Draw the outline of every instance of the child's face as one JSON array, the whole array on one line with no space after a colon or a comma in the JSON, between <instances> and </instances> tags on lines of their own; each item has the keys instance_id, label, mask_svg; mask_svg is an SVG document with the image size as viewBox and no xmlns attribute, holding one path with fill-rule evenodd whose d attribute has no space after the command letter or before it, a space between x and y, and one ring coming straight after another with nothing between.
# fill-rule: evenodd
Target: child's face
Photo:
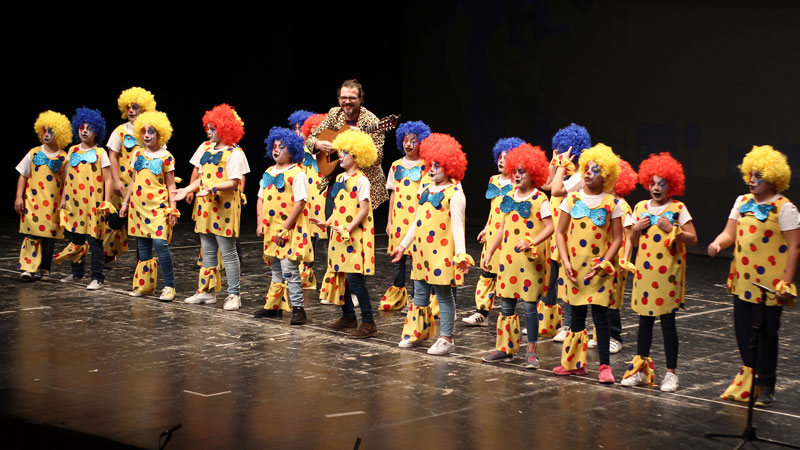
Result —
<instances>
[{"instance_id":1,"label":"child's face","mask_svg":"<svg viewBox=\"0 0 800 450\"><path fill-rule=\"evenodd\" d=\"M126 109L127 116L129 121L132 122L137 118L141 111L141 109L139 105L135 103L134 103L127 105L127 111Z\"/></svg>"},{"instance_id":2,"label":"child's face","mask_svg":"<svg viewBox=\"0 0 800 450\"><path fill-rule=\"evenodd\" d=\"M402 145L405 152L407 156L412 157L417 157L419 153L419 141L417 135L413 133L409 133L404 136Z\"/></svg>"},{"instance_id":3,"label":"child's face","mask_svg":"<svg viewBox=\"0 0 800 450\"><path fill-rule=\"evenodd\" d=\"M669 184L667 179L660 177L656 176L652 176L649 183L649 191L653 200L658 204L662 204L669 199Z\"/></svg>"},{"instance_id":4,"label":"child's face","mask_svg":"<svg viewBox=\"0 0 800 450\"><path fill-rule=\"evenodd\" d=\"M514 182L518 188L525 190L529 189L532 184L532 180L529 173L525 169L520 166L514 169L513 176Z\"/></svg>"},{"instance_id":5,"label":"child's face","mask_svg":"<svg viewBox=\"0 0 800 450\"><path fill-rule=\"evenodd\" d=\"M504 151L499 155L497 162L497 166L499 174L500 173L504 173L504 168L505 158L508 152Z\"/></svg>"},{"instance_id":6,"label":"child's face","mask_svg":"<svg viewBox=\"0 0 800 450\"><path fill-rule=\"evenodd\" d=\"M355 158L349 153L345 151L340 151L341 158L340 159L340 166L346 170L348 170L356 166Z\"/></svg>"},{"instance_id":7,"label":"child's face","mask_svg":"<svg viewBox=\"0 0 800 450\"><path fill-rule=\"evenodd\" d=\"M760 172L751 172L748 186L751 193L755 195L759 195L772 193L774 190L774 186L762 178Z\"/></svg>"},{"instance_id":8,"label":"child's face","mask_svg":"<svg viewBox=\"0 0 800 450\"><path fill-rule=\"evenodd\" d=\"M48 145L55 142L55 135L52 129L53 128L49 128L45 127L42 130L42 142L46 145Z\"/></svg>"},{"instance_id":9,"label":"child's face","mask_svg":"<svg viewBox=\"0 0 800 450\"><path fill-rule=\"evenodd\" d=\"M441 184L448 181L448 176L444 170L438 162L434 161L431 165L430 169L428 171L430 177L432 181L436 184Z\"/></svg>"},{"instance_id":10,"label":"child's face","mask_svg":"<svg viewBox=\"0 0 800 450\"><path fill-rule=\"evenodd\" d=\"M281 165L291 163L291 156L286 145L280 140L276 139L273 144L272 156L276 163Z\"/></svg>"},{"instance_id":11,"label":"child's face","mask_svg":"<svg viewBox=\"0 0 800 450\"><path fill-rule=\"evenodd\" d=\"M88 145L94 145L95 137L96 137L96 133L93 127L90 123L85 123L80 126L78 131L79 133L79 138L83 144Z\"/></svg>"},{"instance_id":12,"label":"child's face","mask_svg":"<svg viewBox=\"0 0 800 450\"><path fill-rule=\"evenodd\" d=\"M221 140L217 134L216 131L216 126L213 124L209 123L207 127L206 128L207 136L210 141L214 143L219 143Z\"/></svg>"},{"instance_id":13,"label":"child's face","mask_svg":"<svg viewBox=\"0 0 800 450\"><path fill-rule=\"evenodd\" d=\"M158 134L156 130L153 126L147 126L142 128L141 133L143 142L147 148L152 150L158 148Z\"/></svg>"},{"instance_id":14,"label":"child's face","mask_svg":"<svg viewBox=\"0 0 800 450\"><path fill-rule=\"evenodd\" d=\"M303 137L302 133L301 132L301 127L299 123L295 125L294 130L295 134L299 136Z\"/></svg>"},{"instance_id":15,"label":"child's face","mask_svg":"<svg viewBox=\"0 0 800 450\"><path fill-rule=\"evenodd\" d=\"M597 164L593 161L588 161L585 167L583 175L584 182L585 186L591 190L602 190L604 180L602 176L602 168Z\"/></svg>"}]
</instances>

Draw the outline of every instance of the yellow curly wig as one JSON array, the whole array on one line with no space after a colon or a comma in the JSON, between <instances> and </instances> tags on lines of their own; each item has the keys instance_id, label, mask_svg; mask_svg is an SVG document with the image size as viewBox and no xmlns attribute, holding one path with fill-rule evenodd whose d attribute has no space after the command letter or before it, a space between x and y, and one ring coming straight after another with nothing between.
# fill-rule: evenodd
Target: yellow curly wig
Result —
<instances>
[{"instance_id":1,"label":"yellow curly wig","mask_svg":"<svg viewBox=\"0 0 800 450\"><path fill-rule=\"evenodd\" d=\"M345 151L353 156L358 167L365 168L373 165L377 159L377 150L374 143L369 135L361 131L347 130L336 137L332 143L333 149Z\"/></svg>"},{"instance_id":2,"label":"yellow curly wig","mask_svg":"<svg viewBox=\"0 0 800 450\"><path fill-rule=\"evenodd\" d=\"M784 154L767 145L768 146L754 146L752 150L745 156L739 168L742 174L745 183L749 185L750 173L760 173L762 179L772 184L777 192L782 192L788 188L791 175L791 169L788 163L787 158Z\"/></svg>"},{"instance_id":3,"label":"yellow curly wig","mask_svg":"<svg viewBox=\"0 0 800 450\"><path fill-rule=\"evenodd\" d=\"M589 161L593 161L602 168L601 173L604 180L603 190L608 193L614 186L618 179L620 171L620 160L618 156L614 154L612 148L599 142L598 144L582 152L579 162L580 173L584 172Z\"/></svg>"},{"instance_id":4,"label":"yellow curly wig","mask_svg":"<svg viewBox=\"0 0 800 450\"><path fill-rule=\"evenodd\" d=\"M142 135L141 130L148 126L153 126L156 130L158 134L158 143L160 147L165 146L171 137L173 129L169 120L165 113L158 111L151 111L140 114L133 123L135 137L139 143L143 145Z\"/></svg>"},{"instance_id":5,"label":"yellow curly wig","mask_svg":"<svg viewBox=\"0 0 800 450\"><path fill-rule=\"evenodd\" d=\"M122 92L118 99L118 106L123 118L127 118L127 107L131 104L135 103L141 108L141 112L154 111L156 110L156 102L152 93L140 87L132 87Z\"/></svg>"},{"instance_id":6,"label":"yellow curly wig","mask_svg":"<svg viewBox=\"0 0 800 450\"><path fill-rule=\"evenodd\" d=\"M34 124L34 129L41 143L42 140L42 132L44 128L51 128L56 137L56 142L59 148L64 148L69 145L73 138L73 134L70 120L64 115L60 113L49 110L39 114Z\"/></svg>"}]
</instances>

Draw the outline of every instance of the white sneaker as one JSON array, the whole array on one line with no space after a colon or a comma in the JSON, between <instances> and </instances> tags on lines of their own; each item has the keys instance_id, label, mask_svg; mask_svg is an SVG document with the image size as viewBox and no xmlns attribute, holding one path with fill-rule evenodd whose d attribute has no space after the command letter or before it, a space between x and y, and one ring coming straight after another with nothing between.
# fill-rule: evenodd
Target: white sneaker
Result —
<instances>
[{"instance_id":1,"label":"white sneaker","mask_svg":"<svg viewBox=\"0 0 800 450\"><path fill-rule=\"evenodd\" d=\"M173 287L165 286L162 290L162 292L159 298L160 301L171 301L175 298L176 294L176 289Z\"/></svg>"},{"instance_id":2,"label":"white sneaker","mask_svg":"<svg viewBox=\"0 0 800 450\"><path fill-rule=\"evenodd\" d=\"M409 339L403 339L398 343L398 347L403 348L411 348L419 345L421 341L412 341Z\"/></svg>"},{"instance_id":3,"label":"white sneaker","mask_svg":"<svg viewBox=\"0 0 800 450\"><path fill-rule=\"evenodd\" d=\"M103 281L96 280L92 280L90 284L85 288L88 290L97 290L101 289L103 285Z\"/></svg>"},{"instance_id":4,"label":"white sneaker","mask_svg":"<svg viewBox=\"0 0 800 450\"><path fill-rule=\"evenodd\" d=\"M634 373L631 377L625 378L619 383L623 386L630 387L641 385L647 385L648 381L643 373L641 371Z\"/></svg>"},{"instance_id":5,"label":"white sneaker","mask_svg":"<svg viewBox=\"0 0 800 450\"><path fill-rule=\"evenodd\" d=\"M611 338L609 342L609 350L610 354L615 354L619 352L622 348L622 343L619 341L613 338Z\"/></svg>"},{"instance_id":6,"label":"white sneaker","mask_svg":"<svg viewBox=\"0 0 800 450\"><path fill-rule=\"evenodd\" d=\"M528 332L527 328L523 328L521 332L523 335L527 335L528 333Z\"/></svg>"},{"instance_id":7,"label":"white sneaker","mask_svg":"<svg viewBox=\"0 0 800 450\"><path fill-rule=\"evenodd\" d=\"M325 299L321 299L320 302L320 304L325 305L332 305L333 303Z\"/></svg>"},{"instance_id":8,"label":"white sneaker","mask_svg":"<svg viewBox=\"0 0 800 450\"><path fill-rule=\"evenodd\" d=\"M41 270L37 277L39 280L46 281L51 279L49 272L45 270Z\"/></svg>"},{"instance_id":9,"label":"white sneaker","mask_svg":"<svg viewBox=\"0 0 800 450\"><path fill-rule=\"evenodd\" d=\"M74 276L74 275L71 274L59 280L61 281L59 282L66 283L73 282L80 279L80 278Z\"/></svg>"},{"instance_id":10,"label":"white sneaker","mask_svg":"<svg viewBox=\"0 0 800 450\"><path fill-rule=\"evenodd\" d=\"M227 311L232 311L237 310L241 307L240 294L229 294L227 297L223 306L223 309Z\"/></svg>"},{"instance_id":11,"label":"white sneaker","mask_svg":"<svg viewBox=\"0 0 800 450\"><path fill-rule=\"evenodd\" d=\"M480 312L475 312L468 317L462 318L462 322L463 322L471 326L488 326L488 322L487 317L483 316Z\"/></svg>"},{"instance_id":12,"label":"white sneaker","mask_svg":"<svg viewBox=\"0 0 800 450\"><path fill-rule=\"evenodd\" d=\"M597 348L597 343L596 339L592 338L588 341L587 346L589 349L593 349Z\"/></svg>"},{"instance_id":13,"label":"white sneaker","mask_svg":"<svg viewBox=\"0 0 800 450\"><path fill-rule=\"evenodd\" d=\"M355 294L351 294L351 298L353 305L354 308L359 308L359 302Z\"/></svg>"},{"instance_id":14,"label":"white sneaker","mask_svg":"<svg viewBox=\"0 0 800 450\"><path fill-rule=\"evenodd\" d=\"M212 304L216 303L216 295L213 293L195 293L194 295L184 300L187 304Z\"/></svg>"},{"instance_id":15,"label":"white sneaker","mask_svg":"<svg viewBox=\"0 0 800 450\"><path fill-rule=\"evenodd\" d=\"M25 271L21 273L20 278L23 281L33 281L34 277L34 276L31 272Z\"/></svg>"},{"instance_id":16,"label":"white sneaker","mask_svg":"<svg viewBox=\"0 0 800 450\"><path fill-rule=\"evenodd\" d=\"M132 297L141 297L143 294L137 291L130 291L128 295Z\"/></svg>"},{"instance_id":17,"label":"white sneaker","mask_svg":"<svg viewBox=\"0 0 800 450\"><path fill-rule=\"evenodd\" d=\"M568 326L562 326L559 330L557 334L553 337L553 341L556 342L564 342L568 333L569 333L570 329Z\"/></svg>"},{"instance_id":18,"label":"white sneaker","mask_svg":"<svg viewBox=\"0 0 800 450\"><path fill-rule=\"evenodd\" d=\"M450 354L454 351L455 347L454 343L448 341L441 337L427 350L428 354L437 356Z\"/></svg>"},{"instance_id":19,"label":"white sneaker","mask_svg":"<svg viewBox=\"0 0 800 450\"><path fill-rule=\"evenodd\" d=\"M661 383L660 388L661 392L674 392L678 390L679 384L679 380L677 375L671 372L666 372L666 373Z\"/></svg>"}]
</instances>

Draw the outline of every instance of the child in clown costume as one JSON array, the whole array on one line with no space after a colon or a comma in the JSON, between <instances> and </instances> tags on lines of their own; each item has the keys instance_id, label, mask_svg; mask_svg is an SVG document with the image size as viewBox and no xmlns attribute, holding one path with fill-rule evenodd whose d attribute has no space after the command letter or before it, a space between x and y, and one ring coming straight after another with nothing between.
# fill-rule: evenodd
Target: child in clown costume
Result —
<instances>
[{"instance_id":1,"label":"child in clown costume","mask_svg":"<svg viewBox=\"0 0 800 450\"><path fill-rule=\"evenodd\" d=\"M394 249L402 240L413 223L418 205L420 185L431 183L419 154L420 142L431 135L430 128L422 121L412 121L401 124L396 130L396 140L398 149L404 152L404 157L393 162L387 177L386 189L390 191L389 209L386 230L388 241L387 253L391 254ZM412 251L408 249L398 262L393 262L393 284L381 298L380 309L385 310L400 310L408 303L408 295L405 285L406 262Z\"/></svg>"},{"instance_id":2,"label":"child in clown costume","mask_svg":"<svg viewBox=\"0 0 800 450\"><path fill-rule=\"evenodd\" d=\"M20 278L25 281L30 281L37 277L45 278L51 269L54 246L54 238L60 238L62 233L57 209L61 198L66 170L66 153L62 149L72 141L72 132L69 119L62 114L52 111L46 111L39 114L34 124L34 129L42 145L35 147L28 152L16 168L20 175L18 180L14 209L20 216L20 225L19 232L25 236L22 245L19 262L19 267L22 272Z\"/></svg>"},{"instance_id":3,"label":"child in clown costume","mask_svg":"<svg viewBox=\"0 0 800 450\"><path fill-rule=\"evenodd\" d=\"M176 295L173 262L172 255L169 246L172 228L177 222L179 215L174 199L170 193L175 191L175 160L171 153L167 151L166 145L172 134L172 128L168 118L163 112L151 111L139 114L134 123L134 132L138 141L142 143L143 147L137 146L132 159L133 175L118 215L123 218L129 215L128 224L130 235L136 237L139 259L133 279L133 288L129 295L136 297L153 292L156 287L158 267L160 264L164 278L164 285L159 301L172 301ZM152 255L155 246L158 261Z\"/></svg>"},{"instance_id":4,"label":"child in clown costume","mask_svg":"<svg viewBox=\"0 0 800 450\"><path fill-rule=\"evenodd\" d=\"M560 213L560 206L565 196L569 193L576 192L583 188L583 174L576 170L575 164L579 159L583 151L591 146L591 141L589 133L584 127L571 123L570 125L557 131L552 139L553 157L550 164L550 176L542 189L551 191L550 203L552 208L554 226L557 232ZM542 303L537 307L545 320L541 327L540 333L544 336L553 336L554 342L563 342L570 329L571 309L570 305L566 303L557 304L559 290L556 285L558 279L560 267L560 259L555 234L551 238L548 257L550 261L549 278L545 290L546 295Z\"/></svg>"},{"instance_id":5,"label":"child in clown costume","mask_svg":"<svg viewBox=\"0 0 800 450\"><path fill-rule=\"evenodd\" d=\"M485 197L490 203L490 212L483 230L478 235L477 239L483 246L481 256L481 262L498 231L504 214L500 211L500 205L505 195L509 193L513 187L511 178L504 169L505 158L509 151L523 144L523 140L515 137L498 139L493 149L493 157L499 173L490 177ZM488 326L488 317L494 303L497 273L497 263L496 258L484 266L476 286L475 295L476 310L467 317L461 319L469 326Z\"/></svg>"},{"instance_id":6,"label":"child in clown costume","mask_svg":"<svg viewBox=\"0 0 800 450\"><path fill-rule=\"evenodd\" d=\"M614 378L609 362L609 332L607 312L613 298L613 285L614 261L622 241L622 210L614 196L608 193L617 181L619 170L619 159L607 145L598 144L582 153L579 162L579 170L583 175L584 188L576 192L569 193L560 206L562 213L556 233L556 238L561 264L558 282L559 296L565 299L572 308L570 330L565 338L562 349L561 364L552 371L557 375L582 375L587 373L586 363L588 338L585 326L585 321L589 306L596 326L600 367L598 378L601 383L614 383Z\"/></svg>"},{"instance_id":7,"label":"child in clown costume","mask_svg":"<svg viewBox=\"0 0 800 450\"><path fill-rule=\"evenodd\" d=\"M79 137L80 143L69 150L66 180L60 203L60 226L71 233L71 243L65 249L54 256L54 261L59 263L65 259L72 260L71 274L60 281L71 282L82 278L84 274L84 258L91 247L91 282L86 288L90 290L97 290L103 286L104 279L103 270L105 263L102 240L106 227L106 217L109 212L117 212L110 203L112 184L111 165L107 152L101 147L96 145L96 141L103 141L105 137L105 121L99 111L86 108L78 108L72 119L73 133Z\"/></svg>"},{"instance_id":8,"label":"child in clown costume","mask_svg":"<svg viewBox=\"0 0 800 450\"><path fill-rule=\"evenodd\" d=\"M374 275L375 264L374 251L374 223L371 205L369 180L361 169L371 166L377 159L377 150L370 136L362 131L348 130L337 136L332 143L333 148L340 151L340 166L346 170L337 176L335 182L330 187L334 202L332 215L324 223L315 218L310 220L325 228L331 227L328 252L328 267L320 294L332 303L342 305L342 318L325 325L329 329L335 330L356 329L349 336L355 338L367 338L377 336L377 328L374 321L372 307L364 276ZM358 325L351 293L357 297L361 309L362 324Z\"/></svg>"},{"instance_id":9,"label":"child in clown costume","mask_svg":"<svg viewBox=\"0 0 800 450\"><path fill-rule=\"evenodd\" d=\"M536 351L539 324L537 307L547 275L546 250L553 228L550 206L545 194L535 187L544 184L548 176L548 159L541 149L526 143L513 148L505 158L505 170L514 180L515 188L503 197L500 207L502 213L501 226L482 259L482 266L488 266L496 249L498 254L496 295L502 302L502 310L497 322L496 349L482 358L487 362L510 362L519 350L520 336L519 319L515 311L518 298L523 301L527 328L532 331L528 334L528 343L525 367L532 369L539 369L539 360Z\"/></svg>"},{"instance_id":10,"label":"child in clown costume","mask_svg":"<svg viewBox=\"0 0 800 450\"><path fill-rule=\"evenodd\" d=\"M275 165L267 169L261 179L257 205L258 224L256 234L264 239L263 256L271 268L272 279L264 307L254 313L254 317L266 317L277 316L282 309L292 312L291 325L298 325L306 323L306 315L303 305L303 297L300 264L313 261L313 252L307 217L304 213L308 187L306 176L301 165L304 153L304 145L303 138L287 128L272 127L266 140L267 156L275 161ZM291 308L287 303L284 295L287 290Z\"/></svg>"},{"instance_id":11,"label":"child in clown costume","mask_svg":"<svg viewBox=\"0 0 800 450\"><path fill-rule=\"evenodd\" d=\"M237 144L244 135L244 124L234 109L226 104L221 104L206 112L202 120L210 140L200 145L204 150L199 162L198 178L188 186L175 192L175 200L179 201L191 193L197 192L194 212L195 230L200 236L203 260L199 275L197 292L184 301L191 304L214 304L216 300L215 292L221 288L221 283L217 258L218 249L224 263L228 287L228 295L223 306L224 310L237 310L241 307L240 292L240 262L235 242L240 230L241 194L241 181L249 169L244 151Z\"/></svg>"},{"instance_id":12,"label":"child in clown costume","mask_svg":"<svg viewBox=\"0 0 800 450\"><path fill-rule=\"evenodd\" d=\"M791 169L785 155L769 146L755 146L745 157L739 167L750 192L737 198L729 215L725 230L708 246L708 254L713 257L723 249L736 244L727 284L728 291L734 296L734 326L737 343L744 365L721 398L748 402L754 368L757 376L756 405L769 407L774 403L780 320L783 306L796 306L797 289L794 283L800 254L800 215L796 206L780 193L788 188L791 177ZM755 361L751 348L754 326L760 323L763 330L763 341L759 350L759 360ZM766 299L762 297L761 290L751 283L756 282L774 290L776 294L766 292Z\"/></svg>"},{"instance_id":13,"label":"child in clown costume","mask_svg":"<svg viewBox=\"0 0 800 450\"><path fill-rule=\"evenodd\" d=\"M654 380L654 364L649 356L655 319L660 318L666 354L666 373L659 389L665 392L675 392L680 385L676 373L679 345L675 317L677 311L683 309L685 296L686 245L695 245L698 239L687 206L671 197L684 195L685 179L681 164L668 153L651 154L639 167L639 182L650 191L651 199L639 202L634 208L633 216L626 225L631 225L632 234L626 244L625 254L630 256L632 247L639 248L632 270L634 275L631 308L640 315L637 337L637 353L623 377L622 386L630 386L652 384Z\"/></svg>"},{"instance_id":14,"label":"child in clown costume","mask_svg":"<svg viewBox=\"0 0 800 450\"><path fill-rule=\"evenodd\" d=\"M464 239L464 218L466 202L460 182L464 177L467 164L466 156L461 150L461 145L450 135L434 133L420 143L420 152L432 184L420 187L419 205L413 224L401 242L391 253L392 262L399 262L408 247L412 250L412 270L411 277L414 281L414 302L407 314L399 347L410 349L435 334L435 322L431 305L431 290L435 292L441 311L441 323L440 338L426 351L432 355L445 355L454 352L453 325L455 317L455 305L451 287L464 284L464 275L475 261L466 253Z\"/></svg>"},{"instance_id":15,"label":"child in clown costume","mask_svg":"<svg viewBox=\"0 0 800 450\"><path fill-rule=\"evenodd\" d=\"M112 202L115 208L119 209L132 179L134 171L133 165L135 160L134 156L135 148L138 144L135 135L134 122L139 115L145 112L156 110L156 102L151 92L139 87L132 87L123 91L118 98L118 107L123 117L128 121L116 127L110 135L107 146L111 163L111 171L113 179ZM103 240L105 254L107 262L113 261L117 255L128 251L128 243L126 226L123 221L119 229L108 228ZM111 214L109 222L113 225L114 214Z\"/></svg>"}]
</instances>

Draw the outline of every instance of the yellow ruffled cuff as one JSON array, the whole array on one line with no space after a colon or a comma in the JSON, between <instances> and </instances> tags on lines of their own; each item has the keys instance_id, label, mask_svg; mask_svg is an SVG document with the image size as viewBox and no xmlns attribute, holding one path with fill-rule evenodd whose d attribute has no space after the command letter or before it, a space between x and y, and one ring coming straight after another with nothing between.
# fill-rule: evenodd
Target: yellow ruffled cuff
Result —
<instances>
[{"instance_id":1,"label":"yellow ruffled cuff","mask_svg":"<svg viewBox=\"0 0 800 450\"><path fill-rule=\"evenodd\" d=\"M347 243L350 243L351 241L351 237L350 233L345 229L347 228L342 227L342 231L340 234L341 238Z\"/></svg>"},{"instance_id":2,"label":"yellow ruffled cuff","mask_svg":"<svg viewBox=\"0 0 800 450\"><path fill-rule=\"evenodd\" d=\"M524 252L528 259L536 259L538 256L538 252L534 245L533 240L533 239L527 236L521 238L522 241L527 243L530 247L526 250Z\"/></svg>"},{"instance_id":3,"label":"yellow ruffled cuff","mask_svg":"<svg viewBox=\"0 0 800 450\"><path fill-rule=\"evenodd\" d=\"M780 280L775 287L776 292L779 294L789 294L795 297L797 296L797 289L794 283L790 283L783 280Z\"/></svg>"},{"instance_id":4,"label":"yellow ruffled cuff","mask_svg":"<svg viewBox=\"0 0 800 450\"><path fill-rule=\"evenodd\" d=\"M668 238L672 241L674 240L683 232L681 227L678 225L674 225L674 226L671 232L669 233Z\"/></svg>"},{"instance_id":5,"label":"yellow ruffled cuff","mask_svg":"<svg viewBox=\"0 0 800 450\"><path fill-rule=\"evenodd\" d=\"M171 208L167 207L169 208L165 208L164 211L165 216L169 216L172 215L178 217L180 217L181 216L180 211L176 208Z\"/></svg>"},{"instance_id":6,"label":"yellow ruffled cuff","mask_svg":"<svg viewBox=\"0 0 800 450\"><path fill-rule=\"evenodd\" d=\"M176 176L175 178L174 176L174 180L176 184L178 184L182 182L183 181L182 178Z\"/></svg>"},{"instance_id":7,"label":"yellow ruffled cuff","mask_svg":"<svg viewBox=\"0 0 800 450\"><path fill-rule=\"evenodd\" d=\"M631 262L624 258L620 258L619 261L619 265L621 268L631 272L635 271L635 265L631 263Z\"/></svg>"},{"instance_id":8,"label":"yellow ruffled cuff","mask_svg":"<svg viewBox=\"0 0 800 450\"><path fill-rule=\"evenodd\" d=\"M564 167L567 174L572 174L575 170L575 166L573 162L569 158L571 152L564 152L557 155L551 162L551 164L557 167Z\"/></svg>"},{"instance_id":9,"label":"yellow ruffled cuff","mask_svg":"<svg viewBox=\"0 0 800 450\"><path fill-rule=\"evenodd\" d=\"M277 236L280 238L284 239L288 239L291 233L291 230L287 230L282 228L277 232Z\"/></svg>"},{"instance_id":10,"label":"yellow ruffled cuff","mask_svg":"<svg viewBox=\"0 0 800 450\"><path fill-rule=\"evenodd\" d=\"M117 213L117 210L111 202L108 202L104 201L102 202L101 202L98 208L100 210L108 210L108 212L112 214Z\"/></svg>"},{"instance_id":11,"label":"yellow ruffled cuff","mask_svg":"<svg viewBox=\"0 0 800 450\"><path fill-rule=\"evenodd\" d=\"M240 193L240 196L243 207L245 205L247 205L247 198L245 194L244 193Z\"/></svg>"},{"instance_id":12,"label":"yellow ruffled cuff","mask_svg":"<svg viewBox=\"0 0 800 450\"><path fill-rule=\"evenodd\" d=\"M614 275L616 271L613 263L607 260L599 258L595 258L593 261L595 265L599 264L601 269L608 275Z\"/></svg>"},{"instance_id":13,"label":"yellow ruffled cuff","mask_svg":"<svg viewBox=\"0 0 800 450\"><path fill-rule=\"evenodd\" d=\"M465 262L466 262L468 266L472 266L475 265L474 259L468 254L464 253L462 253L454 256L453 260L456 265L459 265Z\"/></svg>"}]
</instances>

